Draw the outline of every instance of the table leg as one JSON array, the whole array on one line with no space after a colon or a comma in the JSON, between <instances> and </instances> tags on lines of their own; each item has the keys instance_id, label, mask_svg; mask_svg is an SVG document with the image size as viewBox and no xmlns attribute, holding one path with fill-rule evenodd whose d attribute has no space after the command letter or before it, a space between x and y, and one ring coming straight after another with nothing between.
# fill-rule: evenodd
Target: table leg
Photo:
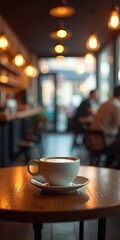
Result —
<instances>
[{"instance_id":1,"label":"table leg","mask_svg":"<svg viewBox=\"0 0 120 240\"><path fill-rule=\"evenodd\" d=\"M80 221L79 224L79 240L84 240L84 221Z\"/></svg>"},{"instance_id":2,"label":"table leg","mask_svg":"<svg viewBox=\"0 0 120 240\"><path fill-rule=\"evenodd\" d=\"M101 218L103 219L99 219L98 222L98 233L97 240L105 240L106 230L106 218Z\"/></svg>"},{"instance_id":3,"label":"table leg","mask_svg":"<svg viewBox=\"0 0 120 240\"><path fill-rule=\"evenodd\" d=\"M42 223L33 223L34 235L34 240L41 240L42 239L41 235L42 227Z\"/></svg>"}]
</instances>

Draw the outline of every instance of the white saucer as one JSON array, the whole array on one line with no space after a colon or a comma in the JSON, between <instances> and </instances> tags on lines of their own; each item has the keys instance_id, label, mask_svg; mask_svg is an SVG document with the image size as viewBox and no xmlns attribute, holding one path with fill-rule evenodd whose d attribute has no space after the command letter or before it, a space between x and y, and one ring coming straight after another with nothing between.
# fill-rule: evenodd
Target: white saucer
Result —
<instances>
[{"instance_id":1,"label":"white saucer","mask_svg":"<svg viewBox=\"0 0 120 240\"><path fill-rule=\"evenodd\" d=\"M44 182L39 181L38 177L35 177L30 180L31 184L32 184L37 187L41 189L46 192L57 193L65 193L77 190L78 189L83 187L89 183L89 179L85 177L81 176L77 176L72 183L68 186L52 186L48 184L50 183Z\"/></svg>"}]
</instances>

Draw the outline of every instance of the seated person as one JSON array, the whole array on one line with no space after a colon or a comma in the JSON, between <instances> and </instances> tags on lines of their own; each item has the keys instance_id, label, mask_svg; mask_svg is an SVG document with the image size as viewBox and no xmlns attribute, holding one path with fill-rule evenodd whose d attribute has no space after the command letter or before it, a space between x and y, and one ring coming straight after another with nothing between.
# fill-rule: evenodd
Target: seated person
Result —
<instances>
[{"instance_id":1,"label":"seated person","mask_svg":"<svg viewBox=\"0 0 120 240\"><path fill-rule=\"evenodd\" d=\"M120 84L118 87L117 85L114 89L113 97L109 100L101 105L92 122L90 126L90 129L102 130L105 134L105 139L107 147L107 149L110 155L117 155L117 153L120 157L120 138L116 137L119 135L120 131ZM93 145L94 143L94 148L98 149L99 151L101 148L101 143L97 137L96 135L95 139L93 136L92 141ZM110 157L108 160L109 162L105 164L107 165L105 166L109 166L110 162ZM112 159L111 159L112 162L114 160Z\"/></svg>"},{"instance_id":2,"label":"seated person","mask_svg":"<svg viewBox=\"0 0 120 240\"><path fill-rule=\"evenodd\" d=\"M98 96L98 92L96 88L95 90L91 90L89 93L89 97L86 99L84 99L78 107L75 113L73 123L73 129L75 132L79 132L82 131L82 126L80 124L80 118L85 117L87 117L94 116L96 113L93 106L94 106L94 102L95 103L97 104Z\"/></svg>"}]
</instances>

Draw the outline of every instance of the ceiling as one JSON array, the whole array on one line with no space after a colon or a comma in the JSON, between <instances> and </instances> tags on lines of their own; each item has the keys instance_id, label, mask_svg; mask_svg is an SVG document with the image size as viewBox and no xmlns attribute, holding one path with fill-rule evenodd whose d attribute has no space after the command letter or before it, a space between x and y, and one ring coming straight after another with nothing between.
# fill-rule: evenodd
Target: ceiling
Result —
<instances>
[{"instance_id":1,"label":"ceiling","mask_svg":"<svg viewBox=\"0 0 120 240\"><path fill-rule=\"evenodd\" d=\"M55 17L49 16L49 10L57 4L60 0L43 0L45 1L37 0L22 0L18 1L14 0L9 1L5 0L0 2L0 13L17 35L22 42L31 53L35 53L39 57L51 57L55 56L51 49L56 42L57 41L49 37L50 32L54 30L58 23L59 19ZM67 46L68 50L65 55L68 56L82 56L87 52L85 45L88 36L90 32L95 31L97 34L101 44L101 48L105 47L104 46L114 33L107 27L107 21L109 16L109 12L113 1L111 0L73 0L66 1L73 7L75 8L75 14L72 16L67 18L63 18L64 24L66 28L72 32L72 36L70 39L64 40L64 44ZM119 4L120 6L120 0L118 0Z\"/></svg>"}]
</instances>

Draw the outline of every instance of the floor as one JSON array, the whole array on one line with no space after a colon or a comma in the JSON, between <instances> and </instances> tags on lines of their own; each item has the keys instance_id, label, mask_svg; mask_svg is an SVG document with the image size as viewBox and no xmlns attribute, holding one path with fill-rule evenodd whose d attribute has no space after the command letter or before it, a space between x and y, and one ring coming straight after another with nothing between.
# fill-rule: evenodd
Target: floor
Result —
<instances>
[{"instance_id":1,"label":"floor","mask_svg":"<svg viewBox=\"0 0 120 240\"><path fill-rule=\"evenodd\" d=\"M71 151L71 149L73 137L71 134L67 133L68 134L49 134L45 135L43 139L44 151L42 156L37 156L39 155L38 151L34 152L34 156L32 157L53 156L79 156L81 160L81 164L84 165L88 165L89 163L89 155L86 151L84 147L84 146L79 149L74 149L74 151ZM63 223L43 224L42 236L42 240L78 240L79 232L79 223L77 222L71 222L69 223ZM33 240L34 238L33 230L32 228L32 224L22 223L6 222L0 221L0 240ZM107 219L107 229L106 240L119 240L120 238L120 216L111 217ZM85 231L84 240L92 240L96 239L97 225L97 220L88 220L90 221L85 221ZM23 156L19 157L16 161L11 164L13 165L21 165L25 164Z\"/></svg>"}]
</instances>

